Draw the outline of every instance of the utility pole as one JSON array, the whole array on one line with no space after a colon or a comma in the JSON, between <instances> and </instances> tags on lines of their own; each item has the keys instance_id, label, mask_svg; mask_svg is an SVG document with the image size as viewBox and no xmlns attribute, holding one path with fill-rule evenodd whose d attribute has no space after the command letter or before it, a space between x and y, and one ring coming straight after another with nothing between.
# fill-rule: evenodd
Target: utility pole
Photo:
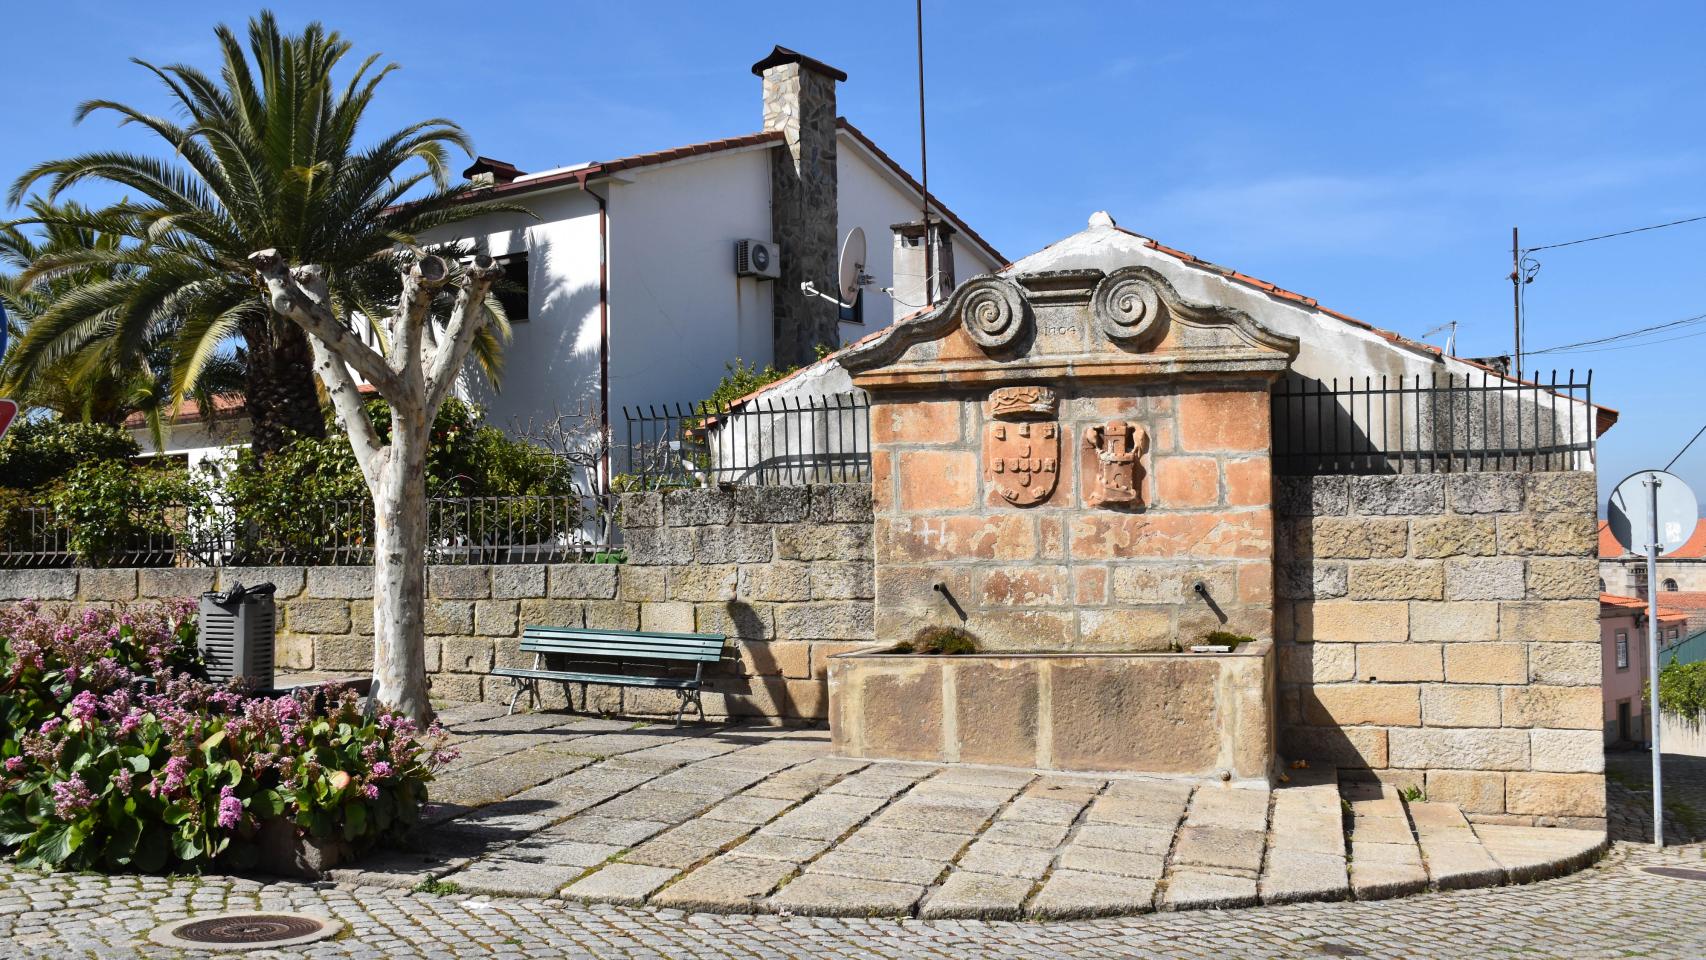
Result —
<instances>
[{"instance_id":1,"label":"utility pole","mask_svg":"<svg viewBox=\"0 0 1706 960\"><path fill-rule=\"evenodd\" d=\"M1522 374L1522 287L1523 283L1518 228L1513 225L1512 234L1512 246L1513 268L1511 275L1513 286L1513 315L1514 337L1513 372L1519 380Z\"/></svg>"},{"instance_id":2,"label":"utility pole","mask_svg":"<svg viewBox=\"0 0 1706 960\"><path fill-rule=\"evenodd\" d=\"M923 287L925 306L935 306L934 266L930 225L930 197L928 187L928 168L925 117L924 54L922 28L922 0L915 0L919 101L919 120L920 130L922 214L925 274Z\"/></svg>"}]
</instances>

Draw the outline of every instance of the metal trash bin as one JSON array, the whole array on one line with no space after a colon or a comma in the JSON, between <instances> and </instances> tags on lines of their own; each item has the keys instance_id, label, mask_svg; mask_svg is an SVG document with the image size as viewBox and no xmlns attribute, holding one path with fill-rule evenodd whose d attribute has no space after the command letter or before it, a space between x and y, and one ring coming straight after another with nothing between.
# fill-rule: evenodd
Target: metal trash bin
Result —
<instances>
[{"instance_id":1,"label":"metal trash bin","mask_svg":"<svg viewBox=\"0 0 1706 960\"><path fill-rule=\"evenodd\" d=\"M269 582L246 588L239 582L227 591L205 593L200 596L198 646L212 681L220 683L236 678L245 678L255 689L266 690L274 687L274 653L276 628L275 585Z\"/></svg>"}]
</instances>

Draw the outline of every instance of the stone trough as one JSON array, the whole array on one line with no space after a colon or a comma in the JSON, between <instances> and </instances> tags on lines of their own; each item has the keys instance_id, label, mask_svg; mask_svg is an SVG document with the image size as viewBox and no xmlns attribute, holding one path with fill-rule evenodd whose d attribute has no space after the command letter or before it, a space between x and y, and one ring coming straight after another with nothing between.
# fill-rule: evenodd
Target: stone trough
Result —
<instances>
[{"instance_id":1,"label":"stone trough","mask_svg":"<svg viewBox=\"0 0 1706 960\"><path fill-rule=\"evenodd\" d=\"M1158 774L1268 783L1274 764L1273 642L1260 639L1228 653L1004 653L937 656L863 650L833 656L828 663L834 751L846 757L973 763L1058 771Z\"/></svg>"}]
</instances>

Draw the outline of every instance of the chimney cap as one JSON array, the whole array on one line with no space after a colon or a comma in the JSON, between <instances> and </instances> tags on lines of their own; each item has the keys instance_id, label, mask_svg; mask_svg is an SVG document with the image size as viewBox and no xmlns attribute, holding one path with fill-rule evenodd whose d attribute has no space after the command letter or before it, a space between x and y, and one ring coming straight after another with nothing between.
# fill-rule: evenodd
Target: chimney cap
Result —
<instances>
[{"instance_id":1,"label":"chimney cap","mask_svg":"<svg viewBox=\"0 0 1706 960\"><path fill-rule=\"evenodd\" d=\"M806 69L811 69L828 76L837 82L845 82L848 78L846 73L823 62L777 44L770 54L753 65L751 70L754 75L762 77L766 70L776 66L787 64L797 64Z\"/></svg>"},{"instance_id":2,"label":"chimney cap","mask_svg":"<svg viewBox=\"0 0 1706 960\"><path fill-rule=\"evenodd\" d=\"M491 173L496 184L510 183L525 173L507 162L479 155L472 164L462 172L463 178L471 180L478 174Z\"/></svg>"}]
</instances>

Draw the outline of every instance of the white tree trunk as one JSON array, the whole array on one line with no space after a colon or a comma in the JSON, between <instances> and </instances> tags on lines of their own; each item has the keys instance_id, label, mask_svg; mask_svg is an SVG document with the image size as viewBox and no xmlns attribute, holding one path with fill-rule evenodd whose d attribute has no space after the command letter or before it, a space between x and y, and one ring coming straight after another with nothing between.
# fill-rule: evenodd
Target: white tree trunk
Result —
<instances>
[{"instance_id":1,"label":"white tree trunk","mask_svg":"<svg viewBox=\"0 0 1706 960\"><path fill-rule=\"evenodd\" d=\"M375 645L372 695L376 701L406 715L424 727L434 714L428 695L425 658L425 555L428 520L424 477L427 446L418 427L393 420L393 440L382 457L374 495L375 515L374 637Z\"/></svg>"}]
</instances>

